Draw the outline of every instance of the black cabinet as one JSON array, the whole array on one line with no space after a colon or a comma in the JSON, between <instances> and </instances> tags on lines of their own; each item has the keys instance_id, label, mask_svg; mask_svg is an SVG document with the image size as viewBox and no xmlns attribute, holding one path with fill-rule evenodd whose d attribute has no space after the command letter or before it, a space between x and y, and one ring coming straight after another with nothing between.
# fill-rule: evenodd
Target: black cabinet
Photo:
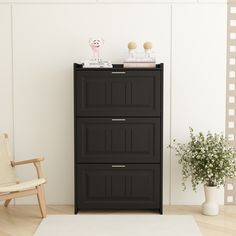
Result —
<instances>
[{"instance_id":1,"label":"black cabinet","mask_svg":"<svg viewBox=\"0 0 236 236\"><path fill-rule=\"evenodd\" d=\"M160 116L161 112L161 74L160 70L155 73L148 71L137 71L122 71L122 73L117 73L120 71L91 71L88 76L87 71L76 71L75 74L78 80L75 86L77 91L76 96L76 115L81 116L144 116Z\"/></svg>"},{"instance_id":2,"label":"black cabinet","mask_svg":"<svg viewBox=\"0 0 236 236\"><path fill-rule=\"evenodd\" d=\"M138 205L138 209L159 209L160 205L160 188L155 187L160 185L160 165L144 164L78 164L77 164L79 192L78 190L79 209L105 209L109 208L120 209L125 209L129 208L136 209Z\"/></svg>"},{"instance_id":3,"label":"black cabinet","mask_svg":"<svg viewBox=\"0 0 236 236\"><path fill-rule=\"evenodd\" d=\"M114 68L108 69L83 69L81 65L74 63L74 88L75 156L75 214L80 209L152 209L159 210L162 214L162 174L163 114L163 64L158 65L154 68L125 69L120 65L114 65Z\"/></svg>"},{"instance_id":4,"label":"black cabinet","mask_svg":"<svg viewBox=\"0 0 236 236\"><path fill-rule=\"evenodd\" d=\"M112 162L120 163L124 162L129 163L160 163L161 156L160 145L161 138L160 131L160 118L131 118L128 117L124 118L77 118L77 128L78 142L76 145L78 156L77 162L82 163L114 163Z\"/></svg>"}]
</instances>

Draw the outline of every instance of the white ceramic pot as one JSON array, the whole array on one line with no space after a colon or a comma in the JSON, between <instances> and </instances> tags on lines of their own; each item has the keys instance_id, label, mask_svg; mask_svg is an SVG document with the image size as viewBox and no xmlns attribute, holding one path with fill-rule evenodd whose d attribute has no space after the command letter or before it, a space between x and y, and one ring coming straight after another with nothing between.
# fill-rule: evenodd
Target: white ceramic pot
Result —
<instances>
[{"instance_id":1,"label":"white ceramic pot","mask_svg":"<svg viewBox=\"0 0 236 236\"><path fill-rule=\"evenodd\" d=\"M213 216L218 215L219 211L219 206L217 200L217 195L219 191L218 187L214 186L216 187L206 186L205 184L204 188L205 194L205 201L202 205L202 214L210 216Z\"/></svg>"}]
</instances>

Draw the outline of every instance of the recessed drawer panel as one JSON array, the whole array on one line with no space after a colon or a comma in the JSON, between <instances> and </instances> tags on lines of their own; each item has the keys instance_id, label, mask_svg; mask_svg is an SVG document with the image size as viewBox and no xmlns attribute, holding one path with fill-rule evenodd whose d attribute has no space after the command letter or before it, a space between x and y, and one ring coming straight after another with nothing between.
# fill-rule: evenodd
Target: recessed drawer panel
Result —
<instances>
[{"instance_id":1,"label":"recessed drawer panel","mask_svg":"<svg viewBox=\"0 0 236 236\"><path fill-rule=\"evenodd\" d=\"M141 71L128 71L123 74L112 73L112 71L99 71L93 72L77 71L75 79L75 95L76 110L75 112L77 116L140 116L145 114L145 116L160 116L161 106L161 87L162 85L160 71L154 71L145 72Z\"/></svg>"},{"instance_id":2,"label":"recessed drawer panel","mask_svg":"<svg viewBox=\"0 0 236 236\"><path fill-rule=\"evenodd\" d=\"M115 162L119 163L123 162L130 163L159 163L161 154L161 141L160 118L77 118L77 143L75 143L76 148L77 162L82 163L111 163Z\"/></svg>"},{"instance_id":3,"label":"recessed drawer panel","mask_svg":"<svg viewBox=\"0 0 236 236\"><path fill-rule=\"evenodd\" d=\"M77 166L78 175L77 179L78 195L79 196L77 200L79 209L88 209L90 208L94 209L98 208L102 209L109 208L123 208L150 209L148 208L156 209L160 208L160 198L159 198L161 190L160 173L160 164L85 164L81 164Z\"/></svg>"}]
</instances>

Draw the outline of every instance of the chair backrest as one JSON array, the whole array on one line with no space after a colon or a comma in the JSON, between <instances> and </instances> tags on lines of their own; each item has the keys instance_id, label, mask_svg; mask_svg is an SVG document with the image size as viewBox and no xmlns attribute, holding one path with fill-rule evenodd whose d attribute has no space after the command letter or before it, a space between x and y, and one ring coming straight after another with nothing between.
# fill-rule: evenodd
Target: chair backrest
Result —
<instances>
[{"instance_id":1,"label":"chair backrest","mask_svg":"<svg viewBox=\"0 0 236 236\"><path fill-rule=\"evenodd\" d=\"M11 164L11 157L9 147L8 137L7 134L0 134L0 185L2 186L14 184L17 182L16 178L15 169Z\"/></svg>"}]
</instances>

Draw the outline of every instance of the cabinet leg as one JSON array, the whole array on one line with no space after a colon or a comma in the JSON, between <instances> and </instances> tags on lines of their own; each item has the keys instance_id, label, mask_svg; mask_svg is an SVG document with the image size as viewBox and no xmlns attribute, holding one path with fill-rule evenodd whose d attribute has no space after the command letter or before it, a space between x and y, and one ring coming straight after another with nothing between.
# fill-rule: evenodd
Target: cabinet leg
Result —
<instances>
[{"instance_id":1,"label":"cabinet leg","mask_svg":"<svg viewBox=\"0 0 236 236\"><path fill-rule=\"evenodd\" d=\"M74 212L75 216L78 212L78 209L75 205Z\"/></svg>"},{"instance_id":2,"label":"cabinet leg","mask_svg":"<svg viewBox=\"0 0 236 236\"><path fill-rule=\"evenodd\" d=\"M163 208L161 207L159 212L160 212L161 215L163 215Z\"/></svg>"}]
</instances>

